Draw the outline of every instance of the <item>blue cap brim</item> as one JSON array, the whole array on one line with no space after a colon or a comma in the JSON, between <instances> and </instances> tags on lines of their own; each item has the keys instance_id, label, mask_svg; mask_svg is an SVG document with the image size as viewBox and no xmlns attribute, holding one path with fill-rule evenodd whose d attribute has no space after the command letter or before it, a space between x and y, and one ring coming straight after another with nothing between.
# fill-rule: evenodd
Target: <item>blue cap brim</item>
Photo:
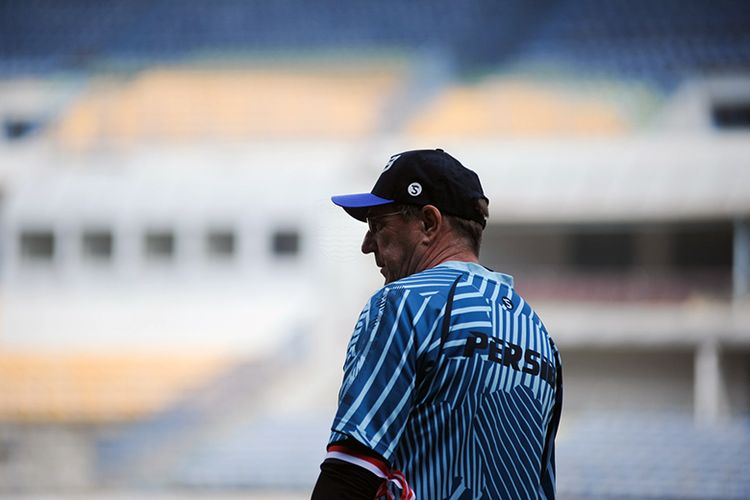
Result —
<instances>
[{"instance_id":1,"label":"blue cap brim","mask_svg":"<svg viewBox=\"0 0 750 500\"><path fill-rule=\"evenodd\" d=\"M330 197L333 203L343 208L351 216L361 221L366 221L367 213L370 207L388 204L394 202L394 200L390 200L379 197L371 193L357 193L359 194L339 195Z\"/></svg>"}]
</instances>

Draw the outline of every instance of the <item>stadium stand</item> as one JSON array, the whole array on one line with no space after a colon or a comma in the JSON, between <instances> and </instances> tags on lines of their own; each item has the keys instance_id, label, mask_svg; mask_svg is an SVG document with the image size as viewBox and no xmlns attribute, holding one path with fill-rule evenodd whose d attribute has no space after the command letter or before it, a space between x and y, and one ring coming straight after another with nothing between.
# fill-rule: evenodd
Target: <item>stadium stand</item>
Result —
<instances>
[{"instance_id":1,"label":"stadium stand","mask_svg":"<svg viewBox=\"0 0 750 500\"><path fill-rule=\"evenodd\" d=\"M117 83L111 81L96 82L73 103L57 125L56 134L62 145L78 149L101 143L130 144L155 141L164 143L214 139L235 140L250 137L313 137L324 138L341 137L356 138L371 134L380 124L382 109L399 87L398 69L384 62L364 68L355 66L305 70L263 69L225 71L156 69L143 72L135 79Z\"/></svg>"},{"instance_id":2,"label":"stadium stand","mask_svg":"<svg viewBox=\"0 0 750 500\"><path fill-rule=\"evenodd\" d=\"M177 400L155 412L130 425L126 425L100 440L97 447L97 452L100 458L99 471L107 481L117 481L123 474L123 469L135 476L139 473L138 464L142 464L144 460L151 460L151 466L158 453L154 450L172 450L179 447L179 441L184 438L185 432L195 436L207 425L211 418L224 417L218 410L226 410L237 402L234 397L241 387L244 397L251 396L268 380L271 367L242 362L231 365L207 384L191 392L183 392Z\"/></svg>"},{"instance_id":3,"label":"stadium stand","mask_svg":"<svg viewBox=\"0 0 750 500\"><path fill-rule=\"evenodd\" d=\"M612 498L680 498L747 499L750 495L750 421L743 419L719 427L705 428L697 427L689 417L681 414L662 414L592 413L569 419L561 432L558 447L558 490L563 497L587 499Z\"/></svg>"},{"instance_id":4,"label":"stadium stand","mask_svg":"<svg viewBox=\"0 0 750 500\"><path fill-rule=\"evenodd\" d=\"M292 485L298 487L309 484L312 463L304 458L313 455L318 459L325 442L326 423L316 432L309 427L286 427L290 422L263 414L262 399L279 388L279 382L294 359L282 356L234 363L199 389L183 393L182 397L167 407L140 420L113 430L99 440L96 447L99 478L108 485L136 485L147 487L182 484L197 487L279 486L284 484L281 477L286 462L291 463L289 457L296 453L289 448L298 441L301 464L296 473L304 476ZM250 473L263 463L277 478L275 483L262 484ZM276 454L270 452L276 439ZM270 457L263 457L269 451Z\"/></svg>"},{"instance_id":5,"label":"stadium stand","mask_svg":"<svg viewBox=\"0 0 750 500\"><path fill-rule=\"evenodd\" d=\"M236 0L200 1L187 5L169 0L145 1L117 1L110 6L90 1L80 1L62 7L55 2L45 1L14 5L6 2L0 5L2 59L4 72L42 71L86 68L100 59L114 58L147 61L181 58L203 52L220 53L286 49L299 47L325 49L341 47L383 50L417 46L458 52L459 59L469 61L495 54L497 47L515 41L520 18L535 19L548 2L536 2L532 5L524 1L494 2L475 0L458 4L437 4L427 1L404 4L393 0L376 4L362 0L343 3L327 0L310 9L301 1L247 4ZM483 30L473 31L477 24L484 26Z\"/></svg>"},{"instance_id":6,"label":"stadium stand","mask_svg":"<svg viewBox=\"0 0 750 500\"><path fill-rule=\"evenodd\" d=\"M226 366L227 361L215 355L163 355L124 353L119 355L109 354L81 354L71 355L0 352L0 421L24 422L93 423L116 422L136 420L170 406L174 401L212 378Z\"/></svg>"},{"instance_id":7,"label":"stadium stand","mask_svg":"<svg viewBox=\"0 0 750 500\"><path fill-rule=\"evenodd\" d=\"M347 265L360 234L348 233L344 222L318 224L318 204L309 218L275 191L282 184L298 184L311 192L320 187L294 172L309 168L329 190L324 167L357 187L381 166L360 164L383 153L377 143L451 142L497 194L485 241L485 263L500 270L510 261L520 289L539 306L561 346L570 388L558 445L558 486L562 499L750 499L750 422L747 285L741 298L735 254L750 247L745 170L747 96L718 110L740 129L733 146L711 122L712 95L703 88L687 97L687 108L698 110L697 134L665 138L650 119L668 103L684 111L672 92L690 78L746 74L750 64L750 3L739 0L564 0L366 1L276 2L145 0L0 2L0 106L6 142L0 141L0 228L7 243L0 253L4 327L37 325L49 305L17 291L55 283L50 301L79 285L82 291L73 316L86 319L113 274L93 272L92 254L78 258L78 226L98 214L105 223L86 240L107 268L125 269L125 300L149 301L134 283L167 269L211 267L215 256L201 250L203 226L190 227L174 214L201 216L218 206L221 264L217 289L239 277L267 295L272 279L282 289L301 277L313 284L278 312L243 287L232 301L168 270L160 284L168 292L193 286L214 301L186 302L194 309L221 306L269 318L255 330L267 332L298 311L297 302L345 284L351 300L369 284L364 266ZM340 359L350 324L318 327L341 335L330 352L307 349L319 339L304 327L298 337L279 335L286 349L259 360L122 353L111 355L0 353L0 494L30 489L70 456L80 458L75 481L44 482L49 489L113 487L216 490L289 488L310 490L324 447L331 415L312 404L298 411L263 403L291 397L280 379L289 374L297 391L335 399L336 378L318 395L309 380L324 371L340 377ZM280 177L230 177L231 191L201 175L190 185L150 175L166 164L190 179L189 169L218 159L228 170L266 170ZM136 239L162 206L170 206L161 231L169 257L144 265L138 244L124 263L123 244ZM103 176L91 200L80 191L46 190L43 175L63 185L87 187L86 181L65 174L76 170ZM641 217L653 222L630 254L621 251L632 238L610 232ZM217 336L233 322L242 337L246 317L226 315L225 321L198 324ZM104 199L134 218L124 230L107 217ZM300 260L327 224L330 247ZM72 328L58 328L53 319L46 339L64 344ZM273 226L257 225L247 214L266 216L284 203L285 213L272 212ZM284 372L300 359L317 363L307 374ZM161 338L162 342L184 343L185 329ZM262 153L262 143L284 149L290 156ZM718 266L703 266L705 254L719 251ZM718 230L681 232L696 221ZM640 267L643 252L664 266ZM128 194L137 167L136 182L149 189ZM130 156L108 145L134 146ZM34 210L13 212L17 200ZM75 441L51 454L60 439ZM603 237L605 252L587 237ZM343 305L323 304L340 316ZM559 266L538 266L546 256ZM196 142L206 149L179 148ZM63 279L78 271L81 281ZM257 204L224 203L230 198ZM519 227L497 228L513 220Z\"/></svg>"},{"instance_id":8,"label":"stadium stand","mask_svg":"<svg viewBox=\"0 0 750 500\"><path fill-rule=\"evenodd\" d=\"M212 54L240 53L264 50L352 48L370 50L419 49L440 51L460 69L474 70L512 63L566 65L574 69L647 79L660 84L672 85L684 76L709 71L730 71L743 68L750 59L750 43L745 30L750 21L750 8L745 1L727 0L713 2L669 0L658 2L644 0L600 2L593 0L546 0L537 2L474 0L457 3L411 2L407 4L393 0L374 4L365 0L342 3L330 0L317 4L317 9L307 9L302 1L247 3L236 0L201 1L185 4L171 0L98 2L81 0L63 5L50 0L30 2L0 2L0 72L6 74L34 73L94 68L104 60L127 59L141 64Z\"/></svg>"},{"instance_id":9,"label":"stadium stand","mask_svg":"<svg viewBox=\"0 0 750 500\"><path fill-rule=\"evenodd\" d=\"M746 68L750 55L750 43L747 36L747 27L750 23L750 6L745 2L730 0L711 2L669 0L660 2L638 1L598 2L594 0L570 0L556 3L549 11L534 34L513 58L524 65L553 64L569 68L610 74L614 76L646 80L670 88L687 76L721 72L734 72Z\"/></svg>"},{"instance_id":10,"label":"stadium stand","mask_svg":"<svg viewBox=\"0 0 750 500\"><path fill-rule=\"evenodd\" d=\"M488 77L473 85L449 86L406 126L405 133L418 137L456 137L541 136L553 134L571 136L612 136L621 135L634 127L633 119L627 116L629 112L617 103L601 98L606 91L597 92L593 89L566 89L545 87L541 84Z\"/></svg>"},{"instance_id":11,"label":"stadium stand","mask_svg":"<svg viewBox=\"0 0 750 500\"><path fill-rule=\"evenodd\" d=\"M179 486L200 489L252 488L257 489L285 488L305 489L314 484L328 437L328 430L331 416L324 414L268 415L256 420L236 425L214 439L196 448L185 458L182 466L176 470L172 480Z\"/></svg>"},{"instance_id":12,"label":"stadium stand","mask_svg":"<svg viewBox=\"0 0 750 500\"><path fill-rule=\"evenodd\" d=\"M568 419L558 441L559 489L562 498L596 499L615 498L700 498L745 499L750 493L750 423L745 419L719 427L697 427L691 418L683 414L654 414L590 413ZM287 488L308 488L314 482L327 434L328 415L305 414L301 415L269 415L214 430L210 438L182 451L179 459L173 461L165 483L198 490L217 490ZM172 414L172 424L178 421ZM149 484L141 478L141 485Z\"/></svg>"}]
</instances>

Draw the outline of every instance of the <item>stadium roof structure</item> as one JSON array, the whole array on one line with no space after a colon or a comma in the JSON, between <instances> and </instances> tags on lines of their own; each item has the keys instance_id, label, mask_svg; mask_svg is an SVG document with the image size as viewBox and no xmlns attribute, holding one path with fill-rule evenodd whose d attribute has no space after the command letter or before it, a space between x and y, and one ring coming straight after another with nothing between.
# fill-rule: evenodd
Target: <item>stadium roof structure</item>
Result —
<instances>
[{"instance_id":1,"label":"stadium roof structure","mask_svg":"<svg viewBox=\"0 0 750 500\"><path fill-rule=\"evenodd\" d=\"M598 139L458 140L419 143L427 147L443 147L479 174L490 200L490 223L500 224L615 223L750 218L750 171L747 167L750 145L744 134L686 135L659 134ZM294 189L298 196L326 198L332 191L363 188L381 170L380 159L406 147L402 140L380 143L353 169L350 158L358 146L327 142L313 149L309 141L286 141L284 153L273 150L278 144L260 139L222 147L227 170L233 168L244 179L240 186L263 186L303 175L308 179L313 171L319 180ZM102 185L96 156L51 155L37 150L32 159L39 174L57 172L54 176L23 175L15 184L21 194L8 197L8 210L18 216L44 213L75 214L74 206L88 206L80 201L90 198L102 201L91 186L104 186L121 194L107 199L113 210L125 209L132 198L142 203L141 183L112 180ZM205 177L216 170L214 143L197 143L176 149L151 145L136 147L117 161L117 167L137 179L141 176L153 179L149 185L163 185L172 205L179 207L182 199L205 200ZM247 190L231 181L215 181L216 189L227 193L221 203L247 203ZM21 155L6 164L5 176L22 169L29 171L29 155ZM260 192L256 194L274 204L278 191ZM253 168L269 162L280 167L272 172ZM299 164L300 154L314 154L315 160ZM181 195L172 200L175 191L165 187L179 185ZM147 166L151 160L163 167L158 172ZM339 176L339 187L323 181Z\"/></svg>"},{"instance_id":2,"label":"stadium roof structure","mask_svg":"<svg viewBox=\"0 0 750 500\"><path fill-rule=\"evenodd\" d=\"M606 140L569 140L555 142L521 141L485 143L482 147L468 147L466 143L446 146L479 173L491 201L491 221L504 224L531 223L624 222L686 220L705 220L750 216L750 174L746 159L750 157L750 144L743 135L715 136L690 136L678 135Z\"/></svg>"}]
</instances>

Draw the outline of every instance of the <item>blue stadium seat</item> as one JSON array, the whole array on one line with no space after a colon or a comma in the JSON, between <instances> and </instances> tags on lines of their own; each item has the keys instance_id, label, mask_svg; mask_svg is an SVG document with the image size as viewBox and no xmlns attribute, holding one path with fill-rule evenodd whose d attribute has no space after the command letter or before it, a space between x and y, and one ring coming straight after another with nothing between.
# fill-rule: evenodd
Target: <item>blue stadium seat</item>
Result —
<instances>
[{"instance_id":1,"label":"blue stadium seat","mask_svg":"<svg viewBox=\"0 0 750 500\"><path fill-rule=\"evenodd\" d=\"M619 498L674 498L737 499L750 497L750 419L729 421L714 427L696 427L690 415L675 414L649 415L590 414L569 419L558 441L558 488L561 495L573 498L604 498L615 495Z\"/></svg>"},{"instance_id":2,"label":"blue stadium seat","mask_svg":"<svg viewBox=\"0 0 750 500\"><path fill-rule=\"evenodd\" d=\"M496 68L504 63L546 61L596 72L670 82L679 77L704 70L729 70L746 68L750 62L750 40L746 35L750 19L750 3L732 0L593 1L589 0L540 0L535 2L478 0L448 3L383 1L318 2L314 9L301 0L270 2L243 2L236 0L182 2L171 0L141 0L102 2L83 0L62 3L48 0L29 2L0 2L0 71L4 74L87 68L101 60L124 58L150 63L177 59L203 53L233 53L342 47L364 50L400 49L437 51L452 59L458 68Z\"/></svg>"}]
</instances>

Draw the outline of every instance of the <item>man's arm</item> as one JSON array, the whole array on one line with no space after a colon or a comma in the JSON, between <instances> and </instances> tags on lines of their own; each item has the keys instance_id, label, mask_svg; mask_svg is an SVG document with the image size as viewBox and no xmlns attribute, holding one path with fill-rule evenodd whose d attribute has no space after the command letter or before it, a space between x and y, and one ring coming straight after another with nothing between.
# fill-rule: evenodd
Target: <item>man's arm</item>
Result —
<instances>
[{"instance_id":1,"label":"man's arm","mask_svg":"<svg viewBox=\"0 0 750 500\"><path fill-rule=\"evenodd\" d=\"M315 500L326 498L367 499L372 500L388 478L402 484L401 489L407 490L408 485L400 472L392 470L385 457L391 457L405 427L414 394L416 371L416 349L414 344L411 306L407 305L408 292L402 288L391 289L386 287L371 297L360 318L348 348L338 408L331 427L332 433L327 455L313 496ZM346 475L353 472L355 476L350 480Z\"/></svg>"},{"instance_id":2,"label":"man's arm","mask_svg":"<svg viewBox=\"0 0 750 500\"><path fill-rule=\"evenodd\" d=\"M559 352L553 342L555 362L557 368L556 373L556 381L555 400L553 414L548 427L541 465L541 478L540 485L542 493L546 499L554 499L556 488L555 440L561 416L563 400L563 388L562 367Z\"/></svg>"},{"instance_id":3,"label":"man's arm","mask_svg":"<svg viewBox=\"0 0 750 500\"><path fill-rule=\"evenodd\" d=\"M370 449L352 439L348 439L329 446L329 455L321 465L321 472L312 494L312 500L373 500L385 480L364 466L353 463L359 460L365 461L374 466L379 463L385 465L385 461ZM332 454L330 450L337 450ZM352 458L347 461L347 456Z\"/></svg>"}]
</instances>

